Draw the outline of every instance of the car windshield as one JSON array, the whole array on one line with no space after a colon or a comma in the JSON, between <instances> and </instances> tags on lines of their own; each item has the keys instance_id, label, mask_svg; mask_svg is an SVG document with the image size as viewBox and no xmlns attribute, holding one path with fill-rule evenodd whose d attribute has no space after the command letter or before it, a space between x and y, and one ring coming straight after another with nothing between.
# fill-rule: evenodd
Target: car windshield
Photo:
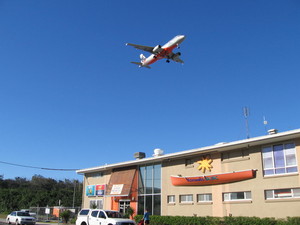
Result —
<instances>
[{"instance_id":1,"label":"car windshield","mask_svg":"<svg viewBox=\"0 0 300 225\"><path fill-rule=\"evenodd\" d=\"M88 215L88 214L90 210L88 209L86 210L81 210L79 214L80 215Z\"/></svg>"},{"instance_id":2,"label":"car windshield","mask_svg":"<svg viewBox=\"0 0 300 225\"><path fill-rule=\"evenodd\" d=\"M106 211L107 216L110 218L122 218L122 216L119 212L113 211Z\"/></svg>"},{"instance_id":3,"label":"car windshield","mask_svg":"<svg viewBox=\"0 0 300 225\"><path fill-rule=\"evenodd\" d=\"M27 212L17 212L17 216L29 216L31 215Z\"/></svg>"}]
</instances>

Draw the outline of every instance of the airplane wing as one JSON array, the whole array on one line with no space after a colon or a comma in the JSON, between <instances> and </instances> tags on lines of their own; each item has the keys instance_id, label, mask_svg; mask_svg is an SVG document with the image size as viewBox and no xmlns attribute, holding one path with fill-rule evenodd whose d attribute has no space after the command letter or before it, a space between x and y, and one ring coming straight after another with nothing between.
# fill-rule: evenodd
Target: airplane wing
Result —
<instances>
[{"instance_id":1,"label":"airplane wing","mask_svg":"<svg viewBox=\"0 0 300 225\"><path fill-rule=\"evenodd\" d=\"M180 56L180 53L175 53L177 54L171 53L171 55L169 55L169 58L176 62L184 64L182 63L184 63L183 59L182 61L179 56Z\"/></svg>"},{"instance_id":2,"label":"airplane wing","mask_svg":"<svg viewBox=\"0 0 300 225\"><path fill-rule=\"evenodd\" d=\"M182 64L185 62L179 58L178 56L177 58L173 59L174 61Z\"/></svg>"},{"instance_id":3,"label":"airplane wing","mask_svg":"<svg viewBox=\"0 0 300 225\"><path fill-rule=\"evenodd\" d=\"M153 51L154 47L152 47L140 45L130 43L126 43L126 45L129 45L135 47L137 49L145 51L152 53L153 53Z\"/></svg>"}]
</instances>

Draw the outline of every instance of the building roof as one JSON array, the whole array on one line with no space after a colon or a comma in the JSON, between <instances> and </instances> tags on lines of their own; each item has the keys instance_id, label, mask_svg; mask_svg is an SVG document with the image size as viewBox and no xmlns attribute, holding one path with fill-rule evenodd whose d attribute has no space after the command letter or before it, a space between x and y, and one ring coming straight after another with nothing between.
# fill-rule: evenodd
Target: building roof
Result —
<instances>
[{"instance_id":1,"label":"building roof","mask_svg":"<svg viewBox=\"0 0 300 225\"><path fill-rule=\"evenodd\" d=\"M159 156L133 160L129 161L112 164L108 164L96 167L88 168L75 171L80 174L90 173L103 171L111 169L130 166L161 162L165 160L176 159L184 157L188 157L199 154L203 153L207 153L220 152L242 148L246 148L259 145L266 145L271 143L285 141L291 139L300 138L300 129L283 132L266 135L237 141L225 143L219 143L214 145L188 150L178 152L174 153L166 154Z\"/></svg>"}]
</instances>

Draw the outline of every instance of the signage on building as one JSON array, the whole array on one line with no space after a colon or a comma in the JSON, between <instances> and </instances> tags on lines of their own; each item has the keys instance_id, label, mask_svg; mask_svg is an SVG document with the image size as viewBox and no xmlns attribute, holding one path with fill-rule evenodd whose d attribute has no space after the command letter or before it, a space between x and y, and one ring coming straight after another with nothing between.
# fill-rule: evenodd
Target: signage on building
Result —
<instances>
[{"instance_id":1,"label":"signage on building","mask_svg":"<svg viewBox=\"0 0 300 225\"><path fill-rule=\"evenodd\" d=\"M113 195L121 194L123 189L124 184L114 184L112 187L110 194Z\"/></svg>"},{"instance_id":2,"label":"signage on building","mask_svg":"<svg viewBox=\"0 0 300 225\"><path fill-rule=\"evenodd\" d=\"M86 196L95 196L95 185L89 185L87 186L86 187Z\"/></svg>"},{"instance_id":3,"label":"signage on building","mask_svg":"<svg viewBox=\"0 0 300 225\"><path fill-rule=\"evenodd\" d=\"M86 196L104 196L105 194L106 185L105 184L103 185L90 185L86 186Z\"/></svg>"},{"instance_id":4,"label":"signage on building","mask_svg":"<svg viewBox=\"0 0 300 225\"><path fill-rule=\"evenodd\" d=\"M211 171L211 167L212 168L214 167L210 164L214 161L208 157L202 157L202 159L196 162L200 164L198 167L198 170L202 170L202 171L204 174L206 170L207 170Z\"/></svg>"},{"instance_id":5,"label":"signage on building","mask_svg":"<svg viewBox=\"0 0 300 225\"><path fill-rule=\"evenodd\" d=\"M106 185L96 185L96 196L104 196L106 187Z\"/></svg>"}]
</instances>

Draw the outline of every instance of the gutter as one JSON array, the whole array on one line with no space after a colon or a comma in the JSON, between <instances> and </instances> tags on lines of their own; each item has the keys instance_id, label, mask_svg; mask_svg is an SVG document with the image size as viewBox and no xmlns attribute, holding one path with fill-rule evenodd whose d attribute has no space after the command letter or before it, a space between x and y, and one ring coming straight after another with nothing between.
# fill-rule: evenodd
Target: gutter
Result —
<instances>
[{"instance_id":1,"label":"gutter","mask_svg":"<svg viewBox=\"0 0 300 225\"><path fill-rule=\"evenodd\" d=\"M172 153L154 157L140 159L124 162L106 165L95 167L77 170L76 173L81 174L96 172L105 171L111 169L136 165L142 165L146 164L150 162L152 163L161 162L165 160L175 159L179 158L192 156L201 153L224 152L222 151L234 150L240 148L247 148L252 146L265 145L276 142L285 141L291 139L300 138L300 129L296 129L290 131L278 133L274 133L267 135L262 136L248 139L226 143L221 143L205 147L195 149L187 150L175 153Z\"/></svg>"}]
</instances>

